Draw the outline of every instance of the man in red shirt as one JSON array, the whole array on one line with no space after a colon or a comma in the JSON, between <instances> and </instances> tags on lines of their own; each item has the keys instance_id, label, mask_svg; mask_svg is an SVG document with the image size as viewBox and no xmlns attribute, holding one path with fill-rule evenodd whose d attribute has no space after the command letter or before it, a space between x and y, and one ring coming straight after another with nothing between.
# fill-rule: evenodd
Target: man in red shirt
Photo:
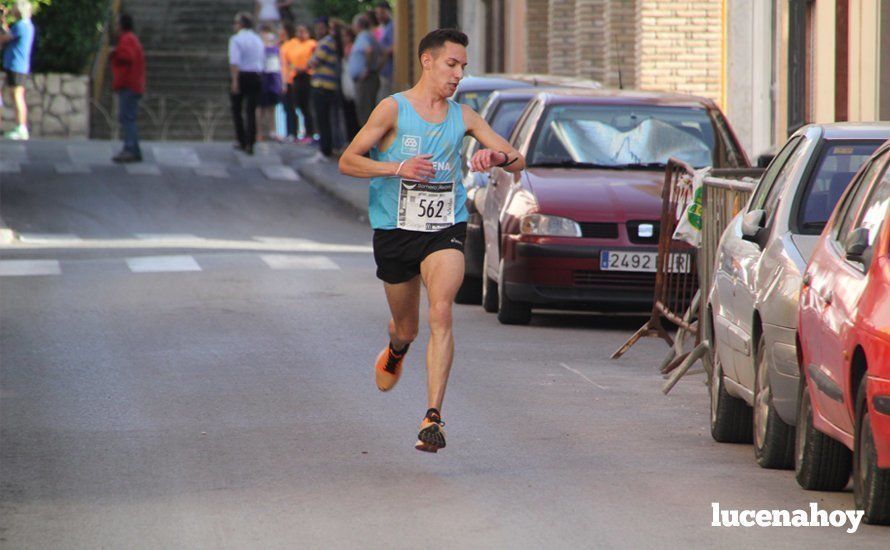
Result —
<instances>
[{"instance_id":1,"label":"man in red shirt","mask_svg":"<svg viewBox=\"0 0 890 550\"><path fill-rule=\"evenodd\" d=\"M118 39L117 44L110 54L110 59L113 75L113 89L119 96L119 120L122 130L124 143L123 150L112 159L118 163L138 162L142 160L138 137L137 120L139 102L145 89L145 63L142 45L133 31L133 20L130 15L120 14L117 31Z\"/></svg>"}]
</instances>

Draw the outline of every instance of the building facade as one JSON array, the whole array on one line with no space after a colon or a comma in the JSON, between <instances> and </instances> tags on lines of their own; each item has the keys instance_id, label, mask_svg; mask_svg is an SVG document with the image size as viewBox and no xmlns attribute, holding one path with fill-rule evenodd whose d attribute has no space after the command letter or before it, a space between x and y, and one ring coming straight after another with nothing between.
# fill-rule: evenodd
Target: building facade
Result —
<instances>
[{"instance_id":1,"label":"building facade","mask_svg":"<svg viewBox=\"0 0 890 550\"><path fill-rule=\"evenodd\" d=\"M430 29L455 25L470 36L468 73L506 72L533 72L583 77L601 81L605 86L689 93L714 99L727 114L749 154L754 156L777 147L796 129L809 122L890 120L890 0L397 0L396 13L399 49L397 56L397 83L405 88L419 76L416 55L417 42Z\"/></svg>"}]
</instances>

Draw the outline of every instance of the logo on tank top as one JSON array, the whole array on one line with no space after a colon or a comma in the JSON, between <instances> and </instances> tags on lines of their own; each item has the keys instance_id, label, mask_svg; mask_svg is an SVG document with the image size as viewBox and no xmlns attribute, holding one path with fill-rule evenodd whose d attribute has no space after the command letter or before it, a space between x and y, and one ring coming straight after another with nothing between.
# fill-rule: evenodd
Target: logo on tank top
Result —
<instances>
[{"instance_id":1,"label":"logo on tank top","mask_svg":"<svg viewBox=\"0 0 890 550\"><path fill-rule=\"evenodd\" d=\"M420 154L422 139L420 136L408 135L402 135L401 154L412 156L416 156Z\"/></svg>"}]
</instances>

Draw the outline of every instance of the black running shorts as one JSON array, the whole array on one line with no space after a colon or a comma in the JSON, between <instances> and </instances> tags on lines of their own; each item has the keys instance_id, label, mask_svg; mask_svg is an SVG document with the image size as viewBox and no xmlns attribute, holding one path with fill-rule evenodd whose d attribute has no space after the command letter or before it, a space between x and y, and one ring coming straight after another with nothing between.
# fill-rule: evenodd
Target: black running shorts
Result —
<instances>
[{"instance_id":1,"label":"black running shorts","mask_svg":"<svg viewBox=\"0 0 890 550\"><path fill-rule=\"evenodd\" d=\"M12 87L25 87L28 75L29 74L16 72L10 70L5 71L6 76L6 80L7 86Z\"/></svg>"},{"instance_id":2,"label":"black running shorts","mask_svg":"<svg viewBox=\"0 0 890 550\"><path fill-rule=\"evenodd\" d=\"M462 222L437 232L421 232L398 229L374 231L373 242L374 259L377 265L377 277L387 283L396 284L409 281L420 273L420 265L427 256L440 250L455 249L463 252L464 243L466 238L466 223Z\"/></svg>"}]
</instances>

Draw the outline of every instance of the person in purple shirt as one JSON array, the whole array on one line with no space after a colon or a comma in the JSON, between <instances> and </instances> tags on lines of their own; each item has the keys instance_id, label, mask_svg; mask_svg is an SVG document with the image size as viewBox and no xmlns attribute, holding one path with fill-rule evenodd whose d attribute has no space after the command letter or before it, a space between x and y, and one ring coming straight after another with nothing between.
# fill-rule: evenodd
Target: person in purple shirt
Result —
<instances>
[{"instance_id":1,"label":"person in purple shirt","mask_svg":"<svg viewBox=\"0 0 890 550\"><path fill-rule=\"evenodd\" d=\"M0 48L3 48L2 67L5 74L5 84L12 89L17 121L17 126L11 131L4 134L8 139L19 140L29 140L29 132L27 126L27 106L25 98L25 85L30 69L31 55L35 31L34 26L31 20L32 8L30 0L17 0L12 9L12 15L18 20L8 28L5 22L7 14L5 8L0 14L0 20L3 20L3 32L0 36Z\"/></svg>"}]
</instances>

